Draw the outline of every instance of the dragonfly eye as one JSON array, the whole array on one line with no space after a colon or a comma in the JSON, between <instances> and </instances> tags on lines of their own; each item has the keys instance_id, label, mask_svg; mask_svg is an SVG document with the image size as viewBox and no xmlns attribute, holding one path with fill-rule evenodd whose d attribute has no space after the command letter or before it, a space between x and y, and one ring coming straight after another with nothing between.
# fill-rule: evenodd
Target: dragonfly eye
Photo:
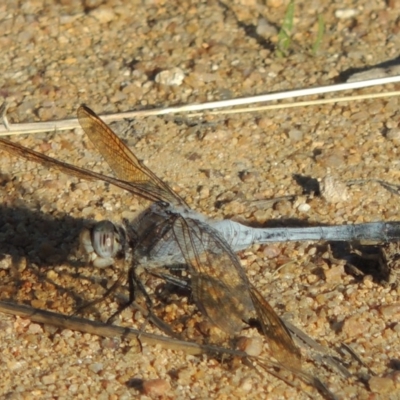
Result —
<instances>
[{"instance_id":1,"label":"dragonfly eye","mask_svg":"<svg viewBox=\"0 0 400 400\"><path fill-rule=\"evenodd\" d=\"M94 250L99 257L106 258L111 258L115 256L121 247L119 241L119 235L114 225L109 221L101 221L92 228L92 245Z\"/></svg>"}]
</instances>

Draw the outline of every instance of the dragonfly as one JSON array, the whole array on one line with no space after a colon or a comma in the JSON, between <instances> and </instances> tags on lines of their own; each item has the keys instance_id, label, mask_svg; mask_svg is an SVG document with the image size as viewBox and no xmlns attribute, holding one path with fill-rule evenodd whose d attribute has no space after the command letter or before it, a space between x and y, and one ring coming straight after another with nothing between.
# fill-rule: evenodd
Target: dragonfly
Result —
<instances>
[{"instance_id":1,"label":"dragonfly","mask_svg":"<svg viewBox=\"0 0 400 400\"><path fill-rule=\"evenodd\" d=\"M249 280L235 252L241 246L236 239L239 234L232 233L232 225L211 222L204 216L190 209L186 202L139 160L114 132L86 105L81 105L77 112L79 123L94 145L113 171L115 177L101 174L60 161L5 139L0 139L1 148L13 154L83 179L104 181L152 202L151 206L146 209L133 221L123 220L123 226L117 226L110 221L102 221L93 225L92 229L82 234L82 242L87 252L93 254L93 265L104 268L113 264L115 258L120 253L131 252L128 276L130 283L137 278L134 273L139 265L150 271L157 268L184 264L189 272L189 284L194 302L202 314L216 326L230 335L235 335L242 329L256 320L261 331L267 338L273 356L283 365L291 369L301 370L301 359L300 352L285 324L254 285ZM134 300L133 294L129 300L129 306Z\"/></svg>"}]
</instances>

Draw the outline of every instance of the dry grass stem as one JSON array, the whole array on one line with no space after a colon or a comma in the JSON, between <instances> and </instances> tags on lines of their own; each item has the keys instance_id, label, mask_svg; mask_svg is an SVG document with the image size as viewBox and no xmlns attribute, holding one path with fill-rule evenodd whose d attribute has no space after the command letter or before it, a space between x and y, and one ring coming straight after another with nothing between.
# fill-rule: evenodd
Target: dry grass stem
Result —
<instances>
[{"instance_id":1,"label":"dry grass stem","mask_svg":"<svg viewBox=\"0 0 400 400\"><path fill-rule=\"evenodd\" d=\"M281 92L235 99L217 101L200 104L185 105L181 106L137 111L132 111L116 114L100 115L104 122L116 121L124 119L181 113L192 113L187 115L189 117L197 117L203 114L197 112L212 109L246 105L292 98L350 90L398 82L400 82L400 76L388 77L356 82L350 82L341 84ZM6 117L7 105L5 102L0 109L0 115L4 124L0 128L0 136L47 132L62 131L78 128L79 124L76 118L57 121L41 122L18 124L11 124ZM210 114L232 114L272 110L276 109L309 106L348 101L352 101L384 97L391 97L400 95L400 91L392 91L390 92L380 93L315 100L285 104L280 104L268 106L262 106L229 110L208 112Z\"/></svg>"}]
</instances>

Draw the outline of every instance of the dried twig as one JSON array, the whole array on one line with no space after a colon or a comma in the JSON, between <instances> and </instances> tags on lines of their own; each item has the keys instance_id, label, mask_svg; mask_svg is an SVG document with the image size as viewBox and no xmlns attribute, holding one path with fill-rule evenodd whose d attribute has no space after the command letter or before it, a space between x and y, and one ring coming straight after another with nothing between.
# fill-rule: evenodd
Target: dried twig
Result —
<instances>
[{"instance_id":1,"label":"dried twig","mask_svg":"<svg viewBox=\"0 0 400 400\"><path fill-rule=\"evenodd\" d=\"M105 337L118 337L122 339L131 339L140 338L141 342L151 345L159 344L164 348L183 351L190 355L209 354L225 354L242 357L248 357L247 353L237 350L215 346L207 345L203 345L192 342L176 339L165 336L148 333L135 329L107 324L74 316L67 316L57 313L45 310L38 309L23 305L5 301L0 301L0 312L27 318L35 322L52 325L64 329L70 329Z\"/></svg>"},{"instance_id":2,"label":"dried twig","mask_svg":"<svg viewBox=\"0 0 400 400\"><path fill-rule=\"evenodd\" d=\"M293 386L294 382L287 379L284 375L285 371L292 373L307 384L312 386L318 390L326 399L337 399L317 377L296 368L292 368L273 361L253 356L249 356L246 352L218 346L208 345L204 345L160 335L148 333L135 329L107 324L74 316L67 316L57 313L45 310L38 309L28 306L5 301L0 301L0 312L29 319L35 322L52 325L64 329L74 330L105 337L119 338L128 340L137 339L142 343L150 345L159 345L164 348L184 352L191 355L197 355L204 354L218 356L225 355L239 357L253 363L261 368L265 371Z\"/></svg>"},{"instance_id":3,"label":"dried twig","mask_svg":"<svg viewBox=\"0 0 400 400\"><path fill-rule=\"evenodd\" d=\"M180 113L193 113L186 116L191 117L199 116L199 111L209 110L215 108L222 108L240 106L277 100L342 91L387 84L391 83L400 82L400 76L394 76L376 79L326 86L288 91L256 96L197 104L188 105L158 109L126 112L101 116L105 122L116 121L124 119L142 117L156 115L162 115ZM9 135L69 130L79 127L77 118L57 121L17 124L10 124L6 118L4 109L0 111L4 126L0 126L0 136ZM318 100L303 102L246 108L209 112L209 114L226 114L247 112L264 111L270 109L284 108L324 104L345 101L349 101L360 100L368 98L374 98L400 95L399 91L380 93L355 96L348 96L340 98Z\"/></svg>"}]
</instances>

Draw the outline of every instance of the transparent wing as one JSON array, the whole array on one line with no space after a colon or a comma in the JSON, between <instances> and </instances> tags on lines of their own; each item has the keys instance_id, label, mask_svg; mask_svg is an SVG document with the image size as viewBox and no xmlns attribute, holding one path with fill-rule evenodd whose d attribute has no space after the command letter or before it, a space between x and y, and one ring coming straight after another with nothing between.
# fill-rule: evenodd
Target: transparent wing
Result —
<instances>
[{"instance_id":1,"label":"transparent wing","mask_svg":"<svg viewBox=\"0 0 400 400\"><path fill-rule=\"evenodd\" d=\"M287 328L279 317L258 290L250 283L249 289L250 293L262 331L270 340L269 344L273 354L281 363L292 368L301 369L301 357L299 349L295 345Z\"/></svg>"},{"instance_id":2,"label":"transparent wing","mask_svg":"<svg viewBox=\"0 0 400 400\"><path fill-rule=\"evenodd\" d=\"M154 174L137 159L136 157L109 127L92 111L87 107L83 105L78 108L78 119L82 127L91 140L117 176L116 178L93 172L52 158L5 139L0 139L0 143L3 149L10 153L41 164L58 169L63 172L83 179L104 181L147 199L153 201L164 201L176 205L186 206L185 202Z\"/></svg>"},{"instance_id":3,"label":"transparent wing","mask_svg":"<svg viewBox=\"0 0 400 400\"><path fill-rule=\"evenodd\" d=\"M126 190L146 199L153 201L159 201L160 199L159 195L153 188L133 182L128 182L98 173L66 163L27 148L19 144L1 138L0 143L1 149L5 150L9 153L46 166L57 169L62 172L82 179L91 180L98 180L106 182Z\"/></svg>"},{"instance_id":4,"label":"transparent wing","mask_svg":"<svg viewBox=\"0 0 400 400\"><path fill-rule=\"evenodd\" d=\"M191 273L191 284L193 296L201 311L215 324L224 331L233 334L242 328L245 322L256 316L263 332L267 336L274 356L285 365L290 365L295 368L300 368L300 354L283 322L264 298L248 280L238 258L232 251L227 243L208 225L196 220L181 217L176 215L173 224L173 232Z\"/></svg>"},{"instance_id":5,"label":"transparent wing","mask_svg":"<svg viewBox=\"0 0 400 400\"><path fill-rule=\"evenodd\" d=\"M138 160L138 159L110 128L90 109L86 105L81 105L78 109L77 113L79 122L85 132L89 137L94 145L120 180L133 183L147 193L151 193L153 198L177 205L185 205L185 202L166 184Z\"/></svg>"}]
</instances>

